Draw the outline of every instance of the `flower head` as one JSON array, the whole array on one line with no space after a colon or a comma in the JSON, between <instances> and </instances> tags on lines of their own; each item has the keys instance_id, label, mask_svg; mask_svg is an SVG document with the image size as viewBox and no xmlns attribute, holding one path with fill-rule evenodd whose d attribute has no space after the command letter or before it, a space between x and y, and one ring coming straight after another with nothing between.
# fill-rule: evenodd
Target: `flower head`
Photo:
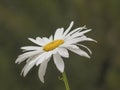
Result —
<instances>
[{"instance_id":1,"label":"flower head","mask_svg":"<svg viewBox=\"0 0 120 90\"><path fill-rule=\"evenodd\" d=\"M41 81L44 82L44 76L46 72L47 65L52 56L55 64L58 70L62 73L64 70L65 65L64 64L62 57L67 58L69 58L69 54L68 50L69 50L81 56L83 56L89 58L91 57L86 53L86 52L81 49L80 50L80 46L85 48L90 52L88 53L92 54L91 50L87 47L81 44L81 42L86 41L96 41L92 39L85 36L85 32L86 33L92 30L91 29L87 29L85 26L77 28L71 31L70 31L72 27L74 22L72 21L69 26L65 31L64 28L58 28L55 33L54 36L52 34L49 38L45 37L41 38L40 37L36 37L36 39L31 38L27 38L31 41L36 44L38 45L36 46L25 46L20 48L25 52L23 54L19 55L16 61L16 63L20 63L26 60L26 64L22 70L21 73L24 76L28 75L27 74L34 65L39 66L38 75Z\"/></svg>"}]
</instances>

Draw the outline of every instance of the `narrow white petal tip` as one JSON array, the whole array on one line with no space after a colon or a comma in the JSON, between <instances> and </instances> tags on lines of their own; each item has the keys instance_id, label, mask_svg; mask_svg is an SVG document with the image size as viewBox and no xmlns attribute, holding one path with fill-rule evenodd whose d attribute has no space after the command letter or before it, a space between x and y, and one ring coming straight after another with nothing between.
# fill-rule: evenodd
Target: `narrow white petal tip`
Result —
<instances>
[{"instance_id":1,"label":"narrow white petal tip","mask_svg":"<svg viewBox=\"0 0 120 90\"><path fill-rule=\"evenodd\" d=\"M23 77L24 77L28 74L25 73L23 73Z\"/></svg>"},{"instance_id":2,"label":"narrow white petal tip","mask_svg":"<svg viewBox=\"0 0 120 90\"><path fill-rule=\"evenodd\" d=\"M40 39L40 37L36 37L36 41L38 39Z\"/></svg>"},{"instance_id":3,"label":"narrow white petal tip","mask_svg":"<svg viewBox=\"0 0 120 90\"><path fill-rule=\"evenodd\" d=\"M59 71L62 73L64 72L64 69Z\"/></svg>"},{"instance_id":4,"label":"narrow white petal tip","mask_svg":"<svg viewBox=\"0 0 120 90\"><path fill-rule=\"evenodd\" d=\"M58 69L59 72L62 73L64 72L64 69Z\"/></svg>"},{"instance_id":5,"label":"narrow white petal tip","mask_svg":"<svg viewBox=\"0 0 120 90\"><path fill-rule=\"evenodd\" d=\"M86 33L92 31L92 29L88 29L87 28Z\"/></svg>"},{"instance_id":6,"label":"narrow white petal tip","mask_svg":"<svg viewBox=\"0 0 120 90\"><path fill-rule=\"evenodd\" d=\"M26 73L23 69L20 74L21 76L25 77L27 75L27 71Z\"/></svg>"},{"instance_id":7,"label":"narrow white petal tip","mask_svg":"<svg viewBox=\"0 0 120 90\"><path fill-rule=\"evenodd\" d=\"M31 40L33 38L28 38L28 40Z\"/></svg>"},{"instance_id":8,"label":"narrow white petal tip","mask_svg":"<svg viewBox=\"0 0 120 90\"><path fill-rule=\"evenodd\" d=\"M64 67L60 69L61 68L57 69L62 73L64 72Z\"/></svg>"},{"instance_id":9,"label":"narrow white petal tip","mask_svg":"<svg viewBox=\"0 0 120 90\"><path fill-rule=\"evenodd\" d=\"M98 41L94 40L95 43L98 43L96 42Z\"/></svg>"},{"instance_id":10,"label":"narrow white petal tip","mask_svg":"<svg viewBox=\"0 0 120 90\"><path fill-rule=\"evenodd\" d=\"M44 80L44 75L43 77L39 76L39 79L42 83L46 82Z\"/></svg>"},{"instance_id":11,"label":"narrow white petal tip","mask_svg":"<svg viewBox=\"0 0 120 90\"><path fill-rule=\"evenodd\" d=\"M36 67L37 66L41 63L36 63Z\"/></svg>"},{"instance_id":12,"label":"narrow white petal tip","mask_svg":"<svg viewBox=\"0 0 120 90\"><path fill-rule=\"evenodd\" d=\"M24 73L24 71L21 71L20 75L24 77L26 76Z\"/></svg>"},{"instance_id":13,"label":"narrow white petal tip","mask_svg":"<svg viewBox=\"0 0 120 90\"><path fill-rule=\"evenodd\" d=\"M91 58L87 53L83 55L85 57L90 59Z\"/></svg>"},{"instance_id":14,"label":"narrow white petal tip","mask_svg":"<svg viewBox=\"0 0 120 90\"><path fill-rule=\"evenodd\" d=\"M32 38L28 38L28 40L32 41L33 39Z\"/></svg>"},{"instance_id":15,"label":"narrow white petal tip","mask_svg":"<svg viewBox=\"0 0 120 90\"><path fill-rule=\"evenodd\" d=\"M27 74L23 73L23 77L27 76L25 75Z\"/></svg>"},{"instance_id":16,"label":"narrow white petal tip","mask_svg":"<svg viewBox=\"0 0 120 90\"><path fill-rule=\"evenodd\" d=\"M20 64L19 60L17 58L15 61L15 64Z\"/></svg>"},{"instance_id":17,"label":"narrow white petal tip","mask_svg":"<svg viewBox=\"0 0 120 90\"><path fill-rule=\"evenodd\" d=\"M74 22L75 21L71 21L70 26L73 26Z\"/></svg>"},{"instance_id":18,"label":"narrow white petal tip","mask_svg":"<svg viewBox=\"0 0 120 90\"><path fill-rule=\"evenodd\" d=\"M92 58L88 55L83 55L83 57L85 57L89 59Z\"/></svg>"},{"instance_id":19,"label":"narrow white petal tip","mask_svg":"<svg viewBox=\"0 0 120 90\"><path fill-rule=\"evenodd\" d=\"M97 41L93 39L90 38L90 41L92 41L96 43L97 43Z\"/></svg>"},{"instance_id":20,"label":"narrow white petal tip","mask_svg":"<svg viewBox=\"0 0 120 90\"><path fill-rule=\"evenodd\" d=\"M91 58L89 55L86 57L90 59Z\"/></svg>"},{"instance_id":21,"label":"narrow white petal tip","mask_svg":"<svg viewBox=\"0 0 120 90\"><path fill-rule=\"evenodd\" d=\"M15 63L16 64L19 62L16 60Z\"/></svg>"},{"instance_id":22,"label":"narrow white petal tip","mask_svg":"<svg viewBox=\"0 0 120 90\"><path fill-rule=\"evenodd\" d=\"M28 38L28 40L33 41L35 40L32 38Z\"/></svg>"},{"instance_id":23,"label":"narrow white petal tip","mask_svg":"<svg viewBox=\"0 0 120 90\"><path fill-rule=\"evenodd\" d=\"M25 77L26 76L23 70L22 70L20 74L21 76Z\"/></svg>"},{"instance_id":24,"label":"narrow white petal tip","mask_svg":"<svg viewBox=\"0 0 120 90\"><path fill-rule=\"evenodd\" d=\"M92 29L87 29L90 31L92 31Z\"/></svg>"},{"instance_id":25,"label":"narrow white petal tip","mask_svg":"<svg viewBox=\"0 0 120 90\"><path fill-rule=\"evenodd\" d=\"M91 58L87 53L83 55L79 55L85 57L89 59Z\"/></svg>"},{"instance_id":26,"label":"narrow white petal tip","mask_svg":"<svg viewBox=\"0 0 120 90\"><path fill-rule=\"evenodd\" d=\"M44 83L44 76L38 75L39 76L39 80L43 83Z\"/></svg>"},{"instance_id":27,"label":"narrow white petal tip","mask_svg":"<svg viewBox=\"0 0 120 90\"><path fill-rule=\"evenodd\" d=\"M17 61L15 61L15 64L21 64Z\"/></svg>"},{"instance_id":28,"label":"narrow white petal tip","mask_svg":"<svg viewBox=\"0 0 120 90\"><path fill-rule=\"evenodd\" d=\"M75 21L71 21L71 24L75 23L73 22Z\"/></svg>"},{"instance_id":29,"label":"narrow white petal tip","mask_svg":"<svg viewBox=\"0 0 120 90\"><path fill-rule=\"evenodd\" d=\"M85 24L83 27L83 28L87 29Z\"/></svg>"},{"instance_id":30,"label":"narrow white petal tip","mask_svg":"<svg viewBox=\"0 0 120 90\"><path fill-rule=\"evenodd\" d=\"M44 79L40 81L42 82L43 83L44 83Z\"/></svg>"}]
</instances>

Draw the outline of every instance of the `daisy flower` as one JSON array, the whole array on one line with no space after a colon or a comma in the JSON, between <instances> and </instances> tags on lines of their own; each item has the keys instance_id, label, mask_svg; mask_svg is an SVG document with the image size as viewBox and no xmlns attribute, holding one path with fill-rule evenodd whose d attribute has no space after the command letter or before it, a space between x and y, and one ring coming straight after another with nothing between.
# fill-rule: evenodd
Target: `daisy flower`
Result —
<instances>
[{"instance_id":1,"label":"daisy flower","mask_svg":"<svg viewBox=\"0 0 120 90\"><path fill-rule=\"evenodd\" d=\"M34 43L38 46L27 46L21 47L24 53L18 56L18 57L15 62L16 63L20 64L22 62L26 60L26 64L23 68L21 72L22 75L24 76L28 75L27 74L34 65L39 66L38 75L40 80L44 83L44 76L46 72L47 65L51 58L53 57L53 60L58 70L62 73L63 73L65 65L64 64L62 57L67 58L69 58L69 54L68 50L69 50L81 56L83 56L89 58L90 58L89 54L88 54L79 47L83 47L85 48L90 52L88 53L92 54L91 50L87 47L81 44L81 42L86 41L96 41L84 35L88 32L92 30L91 29L87 29L85 26L76 28L76 29L71 30L72 26L73 26L74 22L72 21L69 26L65 31L64 28L58 28L55 32L54 37L52 34L49 38L45 37L41 38L40 37L36 37L36 39L31 38L27 38L32 42Z\"/></svg>"}]
</instances>

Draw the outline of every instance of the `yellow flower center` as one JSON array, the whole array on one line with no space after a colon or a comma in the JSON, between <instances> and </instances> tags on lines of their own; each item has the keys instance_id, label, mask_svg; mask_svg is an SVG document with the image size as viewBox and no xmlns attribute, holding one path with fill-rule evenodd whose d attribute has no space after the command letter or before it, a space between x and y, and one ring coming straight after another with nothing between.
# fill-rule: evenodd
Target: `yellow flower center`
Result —
<instances>
[{"instance_id":1,"label":"yellow flower center","mask_svg":"<svg viewBox=\"0 0 120 90\"><path fill-rule=\"evenodd\" d=\"M53 50L59 46L64 43L64 40L60 39L56 40L55 40L47 44L43 47L43 50L48 51L49 51Z\"/></svg>"}]
</instances>

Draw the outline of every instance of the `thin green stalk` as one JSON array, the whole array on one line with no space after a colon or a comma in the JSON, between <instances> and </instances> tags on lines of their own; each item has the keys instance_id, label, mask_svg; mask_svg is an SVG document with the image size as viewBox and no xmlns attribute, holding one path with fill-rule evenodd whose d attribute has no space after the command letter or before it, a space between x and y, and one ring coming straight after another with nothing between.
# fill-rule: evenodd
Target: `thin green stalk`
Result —
<instances>
[{"instance_id":1,"label":"thin green stalk","mask_svg":"<svg viewBox=\"0 0 120 90\"><path fill-rule=\"evenodd\" d=\"M64 82L66 89L66 90L70 90L70 89L67 78L65 71L62 73L62 77L64 78L62 78Z\"/></svg>"}]
</instances>

